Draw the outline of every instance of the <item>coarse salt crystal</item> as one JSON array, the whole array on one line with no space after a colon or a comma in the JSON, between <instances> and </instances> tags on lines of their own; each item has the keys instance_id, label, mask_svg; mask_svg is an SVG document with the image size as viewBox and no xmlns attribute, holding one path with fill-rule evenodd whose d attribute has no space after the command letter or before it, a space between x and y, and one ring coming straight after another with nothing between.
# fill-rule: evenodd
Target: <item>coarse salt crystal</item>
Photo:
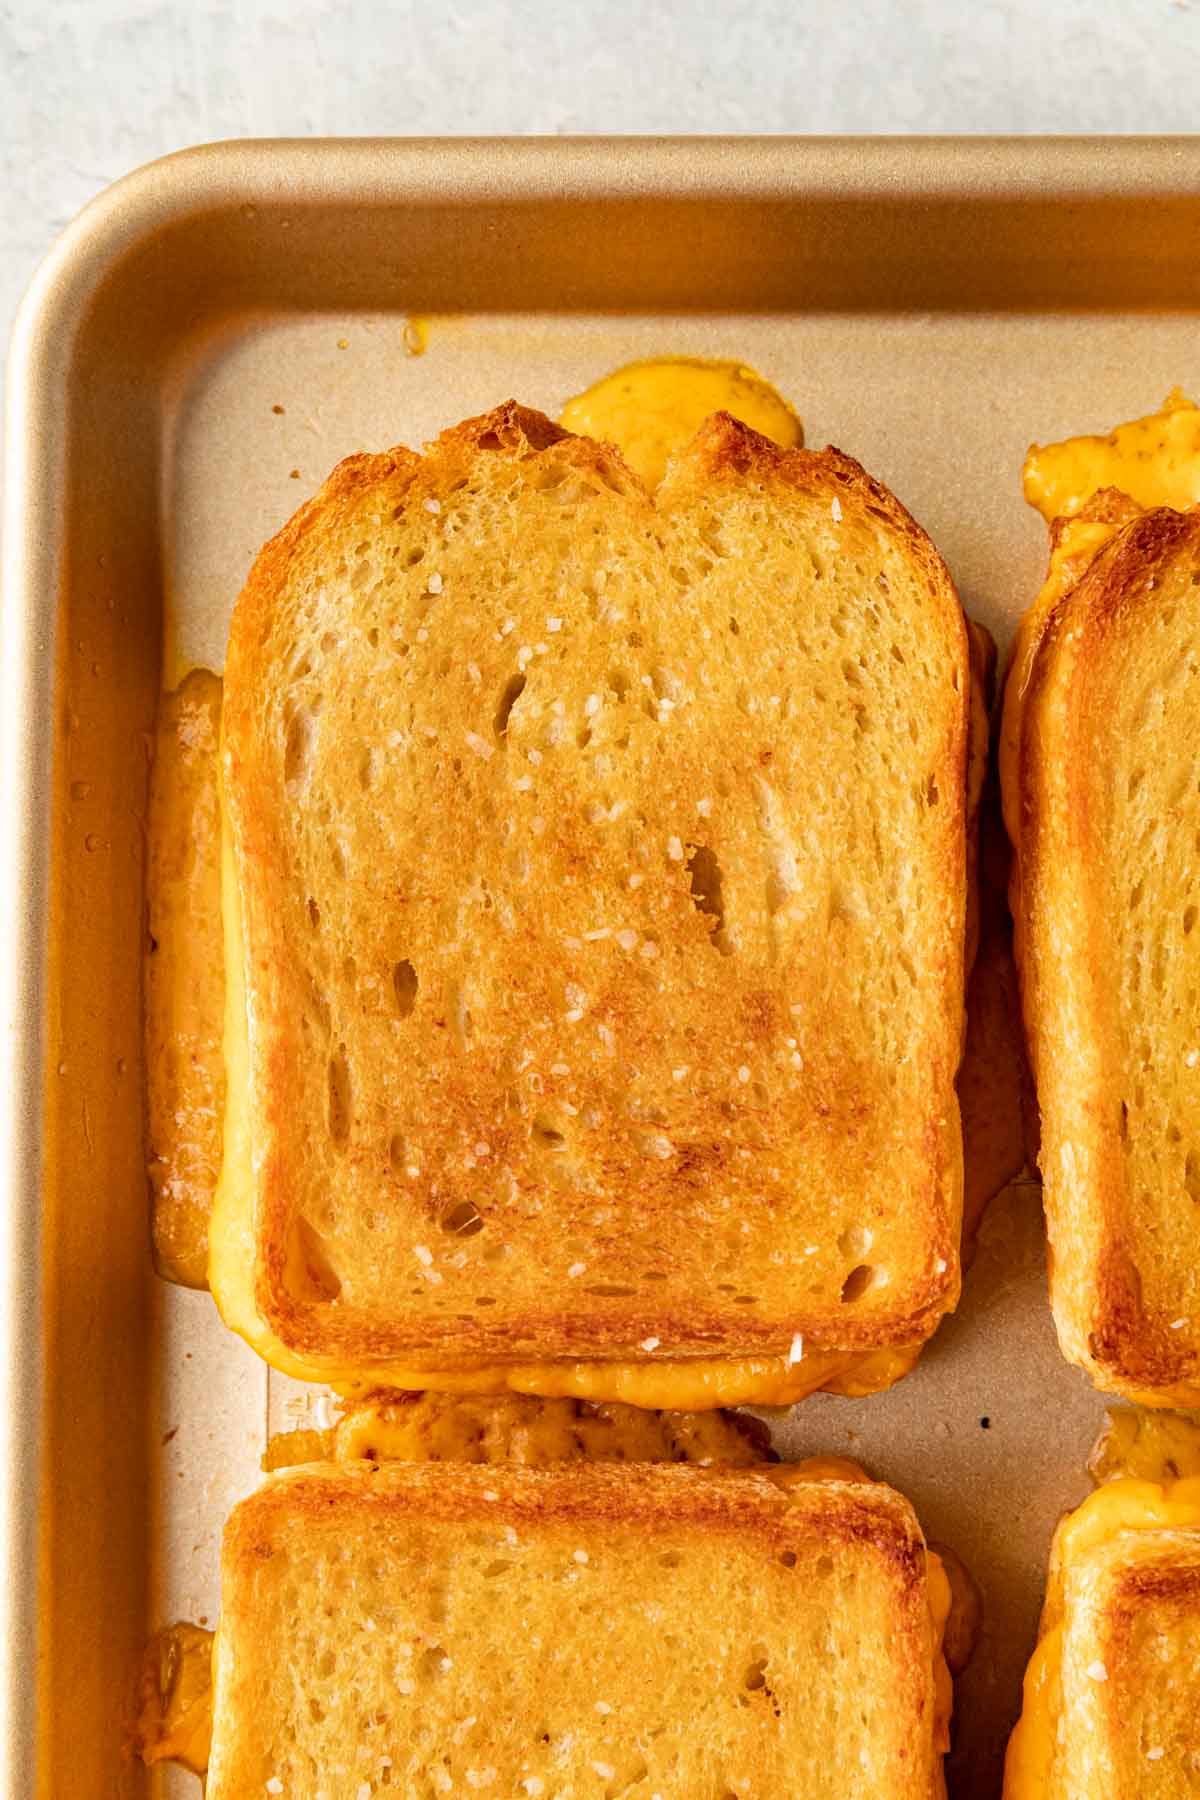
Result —
<instances>
[{"instance_id":1,"label":"coarse salt crystal","mask_svg":"<svg viewBox=\"0 0 1200 1800\"><path fill-rule=\"evenodd\" d=\"M599 941L610 937L610 931L608 927L599 927L584 933L584 941L591 942Z\"/></svg>"},{"instance_id":2,"label":"coarse salt crystal","mask_svg":"<svg viewBox=\"0 0 1200 1800\"><path fill-rule=\"evenodd\" d=\"M523 775L515 780L513 784L515 790L521 792L526 792L531 790L533 785L531 776Z\"/></svg>"},{"instance_id":3,"label":"coarse salt crystal","mask_svg":"<svg viewBox=\"0 0 1200 1800\"><path fill-rule=\"evenodd\" d=\"M569 1066L566 1063L558 1062L550 1066L550 1075L558 1077L564 1077L570 1074Z\"/></svg>"},{"instance_id":4,"label":"coarse salt crystal","mask_svg":"<svg viewBox=\"0 0 1200 1800\"><path fill-rule=\"evenodd\" d=\"M651 1353L659 1347L660 1339L654 1336L650 1336L640 1342L640 1348L647 1353Z\"/></svg>"},{"instance_id":5,"label":"coarse salt crystal","mask_svg":"<svg viewBox=\"0 0 1200 1800\"><path fill-rule=\"evenodd\" d=\"M505 637L511 634L515 628L515 620L511 618L504 620L500 628L500 634Z\"/></svg>"},{"instance_id":6,"label":"coarse salt crystal","mask_svg":"<svg viewBox=\"0 0 1200 1800\"><path fill-rule=\"evenodd\" d=\"M611 1780L615 1774L615 1770L613 1766L601 1761L593 1761L592 1768L599 1778L606 1781Z\"/></svg>"},{"instance_id":7,"label":"coarse salt crystal","mask_svg":"<svg viewBox=\"0 0 1200 1800\"><path fill-rule=\"evenodd\" d=\"M1100 1683L1106 1682L1108 1678L1108 1670L1102 1661L1096 1660L1089 1664L1086 1671L1089 1678L1094 1681Z\"/></svg>"},{"instance_id":8,"label":"coarse salt crystal","mask_svg":"<svg viewBox=\"0 0 1200 1800\"><path fill-rule=\"evenodd\" d=\"M567 1276L571 1279L575 1279L582 1275L586 1270L586 1264L578 1261L571 1264L567 1270Z\"/></svg>"},{"instance_id":9,"label":"coarse salt crystal","mask_svg":"<svg viewBox=\"0 0 1200 1800\"><path fill-rule=\"evenodd\" d=\"M429 497L423 502L424 510L434 515L440 514L441 510L441 504L439 500L433 497Z\"/></svg>"},{"instance_id":10,"label":"coarse salt crystal","mask_svg":"<svg viewBox=\"0 0 1200 1800\"><path fill-rule=\"evenodd\" d=\"M282 1780L276 1776L272 1776L266 1781L265 1786L267 1792L273 1795L278 1795L284 1792Z\"/></svg>"},{"instance_id":11,"label":"coarse salt crystal","mask_svg":"<svg viewBox=\"0 0 1200 1800\"><path fill-rule=\"evenodd\" d=\"M655 958L659 952L657 943L650 938L642 944L640 953L642 957L648 960Z\"/></svg>"},{"instance_id":12,"label":"coarse salt crystal","mask_svg":"<svg viewBox=\"0 0 1200 1800\"><path fill-rule=\"evenodd\" d=\"M737 1072L739 1082L744 1084L748 1082L750 1078L750 1071L748 1065L741 1065Z\"/></svg>"},{"instance_id":13,"label":"coarse salt crystal","mask_svg":"<svg viewBox=\"0 0 1200 1800\"><path fill-rule=\"evenodd\" d=\"M645 878L643 873L639 872L634 872L629 875L627 884L630 890L635 890L643 884Z\"/></svg>"},{"instance_id":14,"label":"coarse salt crystal","mask_svg":"<svg viewBox=\"0 0 1200 1800\"><path fill-rule=\"evenodd\" d=\"M589 1563L589 1553L583 1549L576 1549L573 1553L573 1560L578 1564L585 1565Z\"/></svg>"},{"instance_id":15,"label":"coarse salt crystal","mask_svg":"<svg viewBox=\"0 0 1200 1800\"><path fill-rule=\"evenodd\" d=\"M560 631L564 620L558 616L548 616L545 622L547 631L552 634Z\"/></svg>"},{"instance_id":16,"label":"coarse salt crystal","mask_svg":"<svg viewBox=\"0 0 1200 1800\"><path fill-rule=\"evenodd\" d=\"M1195 1067L1200 1060L1200 1050L1193 1048L1185 1056L1185 1065L1189 1068Z\"/></svg>"},{"instance_id":17,"label":"coarse salt crystal","mask_svg":"<svg viewBox=\"0 0 1200 1800\"><path fill-rule=\"evenodd\" d=\"M1164 1749L1160 1745L1147 1750L1146 1755L1148 1761L1157 1761L1162 1759L1164 1755Z\"/></svg>"},{"instance_id":18,"label":"coarse salt crystal","mask_svg":"<svg viewBox=\"0 0 1200 1800\"><path fill-rule=\"evenodd\" d=\"M689 1068L686 1064L673 1069L672 1074L673 1081L678 1082L684 1080L689 1072Z\"/></svg>"},{"instance_id":19,"label":"coarse salt crystal","mask_svg":"<svg viewBox=\"0 0 1200 1800\"><path fill-rule=\"evenodd\" d=\"M597 693L591 693L587 698L585 702L584 711L586 716L591 717L595 716L600 709L601 703L601 696Z\"/></svg>"},{"instance_id":20,"label":"coarse salt crystal","mask_svg":"<svg viewBox=\"0 0 1200 1800\"><path fill-rule=\"evenodd\" d=\"M427 591L432 594L437 595L442 593L443 589L443 578L441 574L435 571L430 573L427 583Z\"/></svg>"},{"instance_id":21,"label":"coarse salt crystal","mask_svg":"<svg viewBox=\"0 0 1200 1800\"><path fill-rule=\"evenodd\" d=\"M683 847L680 839L676 836L671 836L668 841L667 847L668 855L672 861L679 862L683 860Z\"/></svg>"},{"instance_id":22,"label":"coarse salt crystal","mask_svg":"<svg viewBox=\"0 0 1200 1800\"><path fill-rule=\"evenodd\" d=\"M697 801L697 812L703 817L710 817L712 810L712 803L711 798L705 797Z\"/></svg>"},{"instance_id":23,"label":"coarse salt crystal","mask_svg":"<svg viewBox=\"0 0 1200 1800\"><path fill-rule=\"evenodd\" d=\"M632 951L636 946L638 939L638 933L630 928L624 928L616 932L615 937L618 944L623 950Z\"/></svg>"},{"instance_id":24,"label":"coarse salt crystal","mask_svg":"<svg viewBox=\"0 0 1200 1800\"><path fill-rule=\"evenodd\" d=\"M534 1776L524 1778L522 1785L525 1792L532 1796L537 1796L542 1794L544 1790L544 1784L541 1778Z\"/></svg>"},{"instance_id":25,"label":"coarse salt crystal","mask_svg":"<svg viewBox=\"0 0 1200 1800\"><path fill-rule=\"evenodd\" d=\"M1187 1322L1186 1318L1180 1318L1171 1322L1169 1329L1176 1331L1184 1328Z\"/></svg>"},{"instance_id":26,"label":"coarse salt crystal","mask_svg":"<svg viewBox=\"0 0 1200 1800\"><path fill-rule=\"evenodd\" d=\"M803 1360L803 1334L797 1334L793 1337L788 1354L788 1361L789 1365L797 1364Z\"/></svg>"},{"instance_id":27,"label":"coarse salt crystal","mask_svg":"<svg viewBox=\"0 0 1200 1800\"><path fill-rule=\"evenodd\" d=\"M595 1711L603 1716L607 1716L611 1713L612 1709L611 1705L604 1701L597 1701L595 1704Z\"/></svg>"},{"instance_id":28,"label":"coarse salt crystal","mask_svg":"<svg viewBox=\"0 0 1200 1800\"><path fill-rule=\"evenodd\" d=\"M834 520L840 522L843 516L842 506L839 497L834 496L831 503L831 514Z\"/></svg>"},{"instance_id":29,"label":"coarse salt crystal","mask_svg":"<svg viewBox=\"0 0 1200 1800\"><path fill-rule=\"evenodd\" d=\"M418 1244L413 1247L413 1254L422 1265L427 1267L432 1265L433 1257L431 1250L425 1245Z\"/></svg>"},{"instance_id":30,"label":"coarse salt crystal","mask_svg":"<svg viewBox=\"0 0 1200 1800\"><path fill-rule=\"evenodd\" d=\"M567 1023L575 1023L582 1019L584 1015L583 1009L576 1007L568 1010L564 1015Z\"/></svg>"},{"instance_id":31,"label":"coarse salt crystal","mask_svg":"<svg viewBox=\"0 0 1200 1800\"><path fill-rule=\"evenodd\" d=\"M476 732L468 730L464 734L467 745L479 756L486 761L495 754L495 747Z\"/></svg>"}]
</instances>

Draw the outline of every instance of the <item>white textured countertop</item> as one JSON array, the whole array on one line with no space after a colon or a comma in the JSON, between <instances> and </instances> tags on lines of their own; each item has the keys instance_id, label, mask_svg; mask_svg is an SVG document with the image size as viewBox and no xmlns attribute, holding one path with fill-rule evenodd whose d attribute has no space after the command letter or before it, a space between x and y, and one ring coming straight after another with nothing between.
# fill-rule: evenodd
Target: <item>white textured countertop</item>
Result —
<instances>
[{"instance_id":1,"label":"white textured countertop","mask_svg":"<svg viewBox=\"0 0 1200 1800\"><path fill-rule=\"evenodd\" d=\"M699 0L397 0L0 0L0 337L39 257L74 213L105 185L147 160L189 144L223 137L326 134L653 132L1178 132L1200 129L1200 0Z\"/></svg>"}]
</instances>

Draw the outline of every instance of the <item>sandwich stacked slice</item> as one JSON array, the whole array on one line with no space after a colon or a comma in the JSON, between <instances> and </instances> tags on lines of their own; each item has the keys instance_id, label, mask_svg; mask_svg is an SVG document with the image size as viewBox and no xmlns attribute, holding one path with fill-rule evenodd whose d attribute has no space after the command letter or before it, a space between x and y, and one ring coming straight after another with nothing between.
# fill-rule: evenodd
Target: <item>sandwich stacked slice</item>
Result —
<instances>
[{"instance_id":1,"label":"sandwich stacked slice","mask_svg":"<svg viewBox=\"0 0 1200 1800\"><path fill-rule=\"evenodd\" d=\"M1170 1800L1195 1793L1200 1763L1195 1722L1200 1714L1200 1479L1162 1483L1121 1477L1103 1486L1061 1523L1055 1538L1040 1639L1026 1676L1024 1710L1008 1745L1004 1800Z\"/></svg>"},{"instance_id":2,"label":"sandwich stacked slice","mask_svg":"<svg viewBox=\"0 0 1200 1800\"><path fill-rule=\"evenodd\" d=\"M965 623L943 563L898 502L839 452L782 451L725 416L709 421L652 498L615 453L511 405L445 433L423 458L405 451L350 459L260 556L234 614L224 692L225 1129L209 1274L224 1316L279 1366L313 1378L573 1395L687 1408L740 1399L787 1400L821 1385L866 1392L902 1373L958 1294L961 1157L954 1079L962 1045L968 656Z\"/></svg>"},{"instance_id":3,"label":"sandwich stacked slice","mask_svg":"<svg viewBox=\"0 0 1200 1800\"><path fill-rule=\"evenodd\" d=\"M1102 1386L1160 1406L1200 1404L1200 791L1195 754L1200 706L1200 510L1142 509L1124 494L1106 490L1056 525L1048 585L1021 628L1006 687L1002 758L1005 816L1015 850L1012 893L1026 1026L1041 1115L1041 1159L1051 1256L1051 1296L1061 1347Z\"/></svg>"},{"instance_id":4,"label":"sandwich stacked slice","mask_svg":"<svg viewBox=\"0 0 1200 1800\"><path fill-rule=\"evenodd\" d=\"M569 1470L354 1464L278 1474L234 1513L224 1536L222 1614L217 1638L210 1800L256 1800L265 1793L356 1800L379 1794L747 1796L759 1800L869 1793L877 1800L928 1800L938 1793L949 1686L939 1648L949 1598L906 1501L874 1483L800 1480L787 1487L767 1474L584 1465Z\"/></svg>"}]
</instances>

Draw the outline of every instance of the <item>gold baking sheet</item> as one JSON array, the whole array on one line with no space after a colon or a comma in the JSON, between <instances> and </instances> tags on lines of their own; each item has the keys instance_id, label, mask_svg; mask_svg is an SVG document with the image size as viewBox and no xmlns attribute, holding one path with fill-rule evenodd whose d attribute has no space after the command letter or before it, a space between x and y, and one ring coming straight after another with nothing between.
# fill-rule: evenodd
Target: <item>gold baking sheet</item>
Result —
<instances>
[{"instance_id":1,"label":"gold baking sheet","mask_svg":"<svg viewBox=\"0 0 1200 1800\"><path fill-rule=\"evenodd\" d=\"M7 1296L0 1393L15 1424L0 1516L14 1573L6 1599L0 1792L79 1795L196 1794L192 1777L145 1774L121 1752L136 1652L148 1628L176 1616L215 1616L217 1539L228 1507L254 1484L265 1436L323 1401L273 1376L219 1326L208 1296L165 1288L149 1275L141 1149L138 999L147 744L157 686L194 660L219 664L229 608L255 550L344 454L422 438L511 394L554 414L568 396L623 360L664 352L745 358L797 405L810 444L838 443L894 488L945 552L968 608L1005 644L1043 566L1044 528L1019 499L1025 446L1151 410L1171 385L1200 386L1200 149L1185 144L969 144L266 145L221 147L152 168L102 199L43 271L17 331L11 379L6 582L17 682L0 853L23 882L14 899L16 961L3 1144L16 1199L0 1246ZM782 1450L849 1452L912 1496L929 1534L959 1548L985 1591L984 1635L958 1695L953 1791L992 1795L1035 1624L1053 1519L1085 1491L1084 1461L1104 1404L1058 1357L1047 1311L1038 1191L1018 1183L992 1207L961 1305L909 1378L889 1394L855 1402L817 1396L774 1425ZM408 354L405 322L431 314L424 354Z\"/></svg>"}]
</instances>

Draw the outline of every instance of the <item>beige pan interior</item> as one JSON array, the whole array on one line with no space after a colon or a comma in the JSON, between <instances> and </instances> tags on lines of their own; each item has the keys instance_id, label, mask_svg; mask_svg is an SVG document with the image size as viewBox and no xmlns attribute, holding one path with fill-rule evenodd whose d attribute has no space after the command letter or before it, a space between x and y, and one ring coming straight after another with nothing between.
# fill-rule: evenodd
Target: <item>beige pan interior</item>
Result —
<instances>
[{"instance_id":1,"label":"beige pan interior","mask_svg":"<svg viewBox=\"0 0 1200 1800\"><path fill-rule=\"evenodd\" d=\"M294 146L220 150L153 171L110 199L47 273L18 345L15 418L33 433L21 558L25 605L60 597L59 663L42 715L55 732L55 829L47 1012L40 1480L31 1443L23 1505L40 1504L38 1792L112 1796L152 1792L151 1778L122 1756L127 1702L144 1633L167 1618L213 1619L219 1526L232 1503L253 1486L268 1431L322 1420L327 1401L273 1374L219 1324L208 1294L165 1288L151 1277L145 1230L138 1001L147 753L164 639L168 682L192 661L220 664L229 609L255 550L344 453L421 439L511 393L554 414L566 398L624 360L666 352L746 358L797 406L809 445L839 444L891 486L943 549L968 607L1004 645L1043 572L1045 529L1019 496L1026 446L1149 411L1171 384L1200 385L1195 317L1200 209L1166 150L1109 148L1103 166L1078 147L780 145L529 147L524 150ZM1059 1510L1079 1499L1104 1402L1058 1357L1046 1305L1039 1196L1025 1183L994 1205L959 1309L897 1389L865 1401L817 1397L776 1423L782 1452L849 1452L911 1497L929 1534L959 1547L985 1591L984 1637L959 1690L951 1783L959 1794L994 1793L1039 1607L1049 1535ZM412 355L411 314L432 315L423 354ZM193 1778L166 1772L160 1792L195 1795Z\"/></svg>"}]
</instances>

